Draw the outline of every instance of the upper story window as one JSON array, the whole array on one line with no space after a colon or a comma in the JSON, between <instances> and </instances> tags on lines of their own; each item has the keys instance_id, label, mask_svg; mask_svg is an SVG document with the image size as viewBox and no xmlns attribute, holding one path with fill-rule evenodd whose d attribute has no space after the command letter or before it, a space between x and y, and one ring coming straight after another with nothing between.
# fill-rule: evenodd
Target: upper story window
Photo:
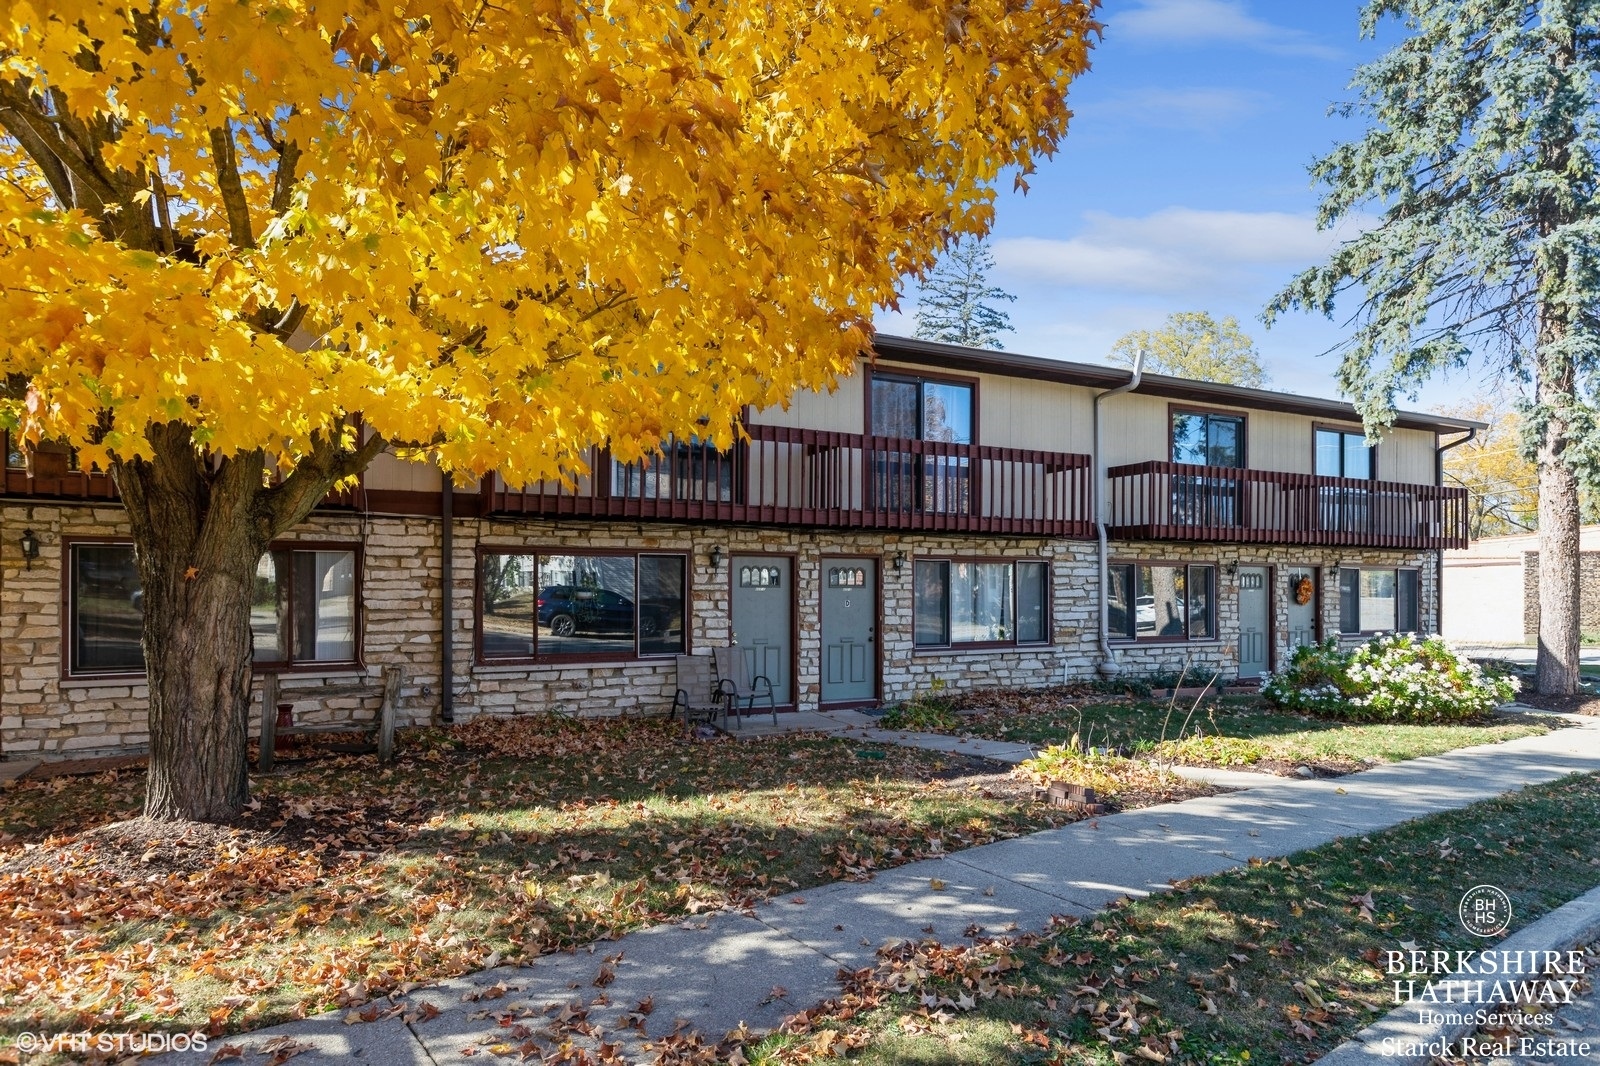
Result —
<instances>
[{"instance_id":1,"label":"upper story window","mask_svg":"<svg viewBox=\"0 0 1600 1066\"><path fill-rule=\"evenodd\" d=\"M974 443L974 386L969 383L956 383L912 377L873 375L870 384L870 435L923 442L931 446L871 453L871 509L904 512L971 514L973 474L970 456L948 446Z\"/></svg>"},{"instance_id":2,"label":"upper story window","mask_svg":"<svg viewBox=\"0 0 1600 1066\"><path fill-rule=\"evenodd\" d=\"M1245 418L1240 415L1196 411L1174 410L1171 415L1172 441L1171 453L1173 462L1217 467L1242 468L1245 464Z\"/></svg>"},{"instance_id":3,"label":"upper story window","mask_svg":"<svg viewBox=\"0 0 1600 1066\"><path fill-rule=\"evenodd\" d=\"M1315 471L1316 475L1368 480L1375 476L1373 449L1369 447L1363 432L1317 427L1314 432L1315 456Z\"/></svg>"},{"instance_id":4,"label":"upper story window","mask_svg":"<svg viewBox=\"0 0 1600 1066\"><path fill-rule=\"evenodd\" d=\"M660 453L630 464L612 459L610 495L640 499L730 502L734 499L733 459L729 453L720 452L710 443L692 437L687 440L668 439L662 443Z\"/></svg>"},{"instance_id":5,"label":"upper story window","mask_svg":"<svg viewBox=\"0 0 1600 1066\"><path fill-rule=\"evenodd\" d=\"M972 384L944 382L911 377L874 375L871 380L871 435L958 444L973 444L973 388Z\"/></svg>"},{"instance_id":6,"label":"upper story window","mask_svg":"<svg viewBox=\"0 0 1600 1066\"><path fill-rule=\"evenodd\" d=\"M253 656L257 667L287 667L318 664L352 664L358 661L359 555L354 547L334 546L302 549L285 546L271 549L257 564L250 611ZM144 601L132 544L80 542L67 546L67 670L70 675L139 674L145 669L141 643Z\"/></svg>"},{"instance_id":7,"label":"upper story window","mask_svg":"<svg viewBox=\"0 0 1600 1066\"><path fill-rule=\"evenodd\" d=\"M687 587L687 557L681 554L611 554L498 550L485 552L480 561L478 616L480 660L526 660L553 657L623 658L681 653L686 649Z\"/></svg>"}]
</instances>

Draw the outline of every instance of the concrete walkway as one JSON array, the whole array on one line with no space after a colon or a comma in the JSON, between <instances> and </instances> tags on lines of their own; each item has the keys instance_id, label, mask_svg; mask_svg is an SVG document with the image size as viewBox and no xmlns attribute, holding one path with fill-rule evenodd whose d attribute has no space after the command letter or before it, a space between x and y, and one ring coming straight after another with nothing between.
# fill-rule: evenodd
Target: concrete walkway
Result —
<instances>
[{"instance_id":1,"label":"concrete walkway","mask_svg":"<svg viewBox=\"0 0 1600 1066\"><path fill-rule=\"evenodd\" d=\"M1365 834L1577 771L1600 771L1600 719L1574 719L1576 726L1553 733L1422 758L1331 780L1269 778L1253 789L1103 817L886 871L867 883L838 883L776 898L745 914L725 912L646 930L569 954L546 956L525 967L500 967L395 998L405 1012L370 1023L346 1025L341 1011L218 1042L246 1048L248 1063L269 1040L293 1040L314 1046L295 1063L344 1062L429 1065L479 1062L496 1045L518 1046L551 1021L547 1012L575 1003L614 1041L626 1013L650 996L649 1036L668 1035L679 1022L714 1039L742 1023L762 1031L836 993L838 970L873 965L877 948L895 940L931 937L956 943L980 928L983 935L1044 928L1053 914L1089 915L1116 899L1164 890L1174 880L1216 873L1259 857L1281 856L1343 836ZM441 1014L422 1021L424 1003Z\"/></svg>"}]
</instances>

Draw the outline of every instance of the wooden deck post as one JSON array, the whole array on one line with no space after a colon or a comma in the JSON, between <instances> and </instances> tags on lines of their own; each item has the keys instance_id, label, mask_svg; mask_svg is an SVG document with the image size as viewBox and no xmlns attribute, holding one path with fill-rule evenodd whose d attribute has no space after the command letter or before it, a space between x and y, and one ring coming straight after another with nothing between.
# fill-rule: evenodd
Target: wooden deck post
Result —
<instances>
[{"instance_id":1,"label":"wooden deck post","mask_svg":"<svg viewBox=\"0 0 1600 1066\"><path fill-rule=\"evenodd\" d=\"M278 693L278 677L276 673L268 673L263 676L261 689L262 705L258 765L261 772L269 772L273 767L276 727L276 708Z\"/></svg>"}]
</instances>

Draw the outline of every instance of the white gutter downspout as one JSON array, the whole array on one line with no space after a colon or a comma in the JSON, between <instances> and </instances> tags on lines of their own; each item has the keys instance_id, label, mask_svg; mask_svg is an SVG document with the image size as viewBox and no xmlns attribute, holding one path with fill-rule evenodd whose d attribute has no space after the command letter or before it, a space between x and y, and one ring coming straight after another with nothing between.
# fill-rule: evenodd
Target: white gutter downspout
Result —
<instances>
[{"instance_id":1,"label":"white gutter downspout","mask_svg":"<svg viewBox=\"0 0 1600 1066\"><path fill-rule=\"evenodd\" d=\"M1477 432L1476 427L1469 427L1462 438L1436 447L1436 485L1442 487L1444 483L1444 453L1474 440ZM1443 627L1443 589L1444 567L1444 549L1436 549L1436 603L1435 632L1442 633Z\"/></svg>"},{"instance_id":2,"label":"white gutter downspout","mask_svg":"<svg viewBox=\"0 0 1600 1066\"><path fill-rule=\"evenodd\" d=\"M1097 394L1094 401L1093 430L1094 437L1095 479L1093 494L1098 541L1099 604L1098 644L1101 658L1098 668L1103 677L1114 677L1120 670L1109 642L1108 545L1105 506L1105 484L1107 467L1105 462L1102 435L1101 402L1107 398L1136 390L1141 381L1145 350L1141 347L1135 353L1130 380L1125 384Z\"/></svg>"}]
</instances>

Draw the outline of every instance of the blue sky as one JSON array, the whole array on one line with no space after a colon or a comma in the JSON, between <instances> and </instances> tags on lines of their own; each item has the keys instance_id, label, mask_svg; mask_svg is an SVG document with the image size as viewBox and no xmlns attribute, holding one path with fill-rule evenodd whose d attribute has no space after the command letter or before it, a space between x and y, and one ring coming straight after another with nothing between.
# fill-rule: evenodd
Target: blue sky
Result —
<instances>
[{"instance_id":1,"label":"blue sky","mask_svg":"<svg viewBox=\"0 0 1600 1066\"><path fill-rule=\"evenodd\" d=\"M1376 42L1358 36L1359 0L1106 0L1102 13L1106 37L1093 51L1093 68L1068 93L1075 116L1056 158L1041 163L1027 195L1005 192L999 197L992 245L998 265L990 280L1019 297L1006 307L1016 331L1003 340L1008 351L1099 363L1119 336L1131 329L1157 326L1169 311L1198 310L1234 315L1255 339L1275 389L1333 396L1335 356L1318 356L1342 337L1342 319L1292 313L1268 331L1258 318L1267 301L1295 272L1321 260L1337 238L1315 228L1317 195L1306 170L1311 159L1360 132L1356 123L1328 115L1330 104L1348 99L1351 71L1397 38L1394 26ZM1479 389L1475 376L1458 374L1453 380L1438 379L1405 406L1433 407ZM914 291L899 314L880 314L876 325L888 333L911 334Z\"/></svg>"}]
</instances>

